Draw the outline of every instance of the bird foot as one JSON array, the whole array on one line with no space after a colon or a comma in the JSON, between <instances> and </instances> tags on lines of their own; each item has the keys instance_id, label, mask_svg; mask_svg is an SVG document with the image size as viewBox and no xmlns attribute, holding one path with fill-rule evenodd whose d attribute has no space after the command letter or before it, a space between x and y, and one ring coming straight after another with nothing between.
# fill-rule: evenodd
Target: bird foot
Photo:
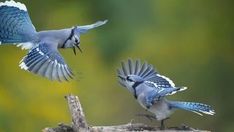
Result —
<instances>
[{"instance_id":1,"label":"bird foot","mask_svg":"<svg viewBox=\"0 0 234 132\"><path fill-rule=\"evenodd\" d=\"M164 130L165 128L165 123L164 125L165 120L171 119L168 117L166 118L162 120L161 119L161 123L160 130Z\"/></svg>"}]
</instances>

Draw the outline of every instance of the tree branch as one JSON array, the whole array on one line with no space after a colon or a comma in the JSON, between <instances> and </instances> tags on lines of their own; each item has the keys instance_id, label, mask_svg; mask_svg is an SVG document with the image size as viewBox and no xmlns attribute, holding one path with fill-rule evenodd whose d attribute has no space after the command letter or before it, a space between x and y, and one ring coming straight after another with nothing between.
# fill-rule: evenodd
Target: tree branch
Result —
<instances>
[{"instance_id":1,"label":"tree branch","mask_svg":"<svg viewBox=\"0 0 234 132\"><path fill-rule=\"evenodd\" d=\"M43 129L43 132L121 132L140 131L148 132L157 131L161 131L159 127L155 126L149 126L144 124L138 123L131 123L121 125L113 126L89 126L86 121L85 116L83 111L78 97L73 95L69 95L64 97L66 98L68 104L72 119L72 121L71 125L72 126L61 123L58 124L58 127L54 128L47 128ZM208 132L194 129L184 125L183 125L179 127L172 127L167 129L167 131L170 130L170 132L186 131L191 132Z\"/></svg>"}]
</instances>

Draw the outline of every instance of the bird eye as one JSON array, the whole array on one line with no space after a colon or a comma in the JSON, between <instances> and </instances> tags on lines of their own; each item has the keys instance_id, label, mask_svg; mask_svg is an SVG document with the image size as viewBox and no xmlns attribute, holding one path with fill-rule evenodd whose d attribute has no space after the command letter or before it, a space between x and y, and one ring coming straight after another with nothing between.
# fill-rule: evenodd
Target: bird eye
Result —
<instances>
[{"instance_id":1,"label":"bird eye","mask_svg":"<svg viewBox=\"0 0 234 132\"><path fill-rule=\"evenodd\" d=\"M75 37L75 43L78 44L79 44L78 38L77 40Z\"/></svg>"},{"instance_id":2,"label":"bird eye","mask_svg":"<svg viewBox=\"0 0 234 132\"><path fill-rule=\"evenodd\" d=\"M126 79L131 82L133 82L133 81L128 75Z\"/></svg>"}]
</instances>

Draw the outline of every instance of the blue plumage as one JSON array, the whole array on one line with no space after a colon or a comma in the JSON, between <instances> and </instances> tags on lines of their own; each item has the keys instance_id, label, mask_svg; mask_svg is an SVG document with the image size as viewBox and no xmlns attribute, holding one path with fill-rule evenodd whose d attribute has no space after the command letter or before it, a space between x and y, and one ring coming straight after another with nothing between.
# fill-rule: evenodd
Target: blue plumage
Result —
<instances>
[{"instance_id":1,"label":"blue plumage","mask_svg":"<svg viewBox=\"0 0 234 132\"><path fill-rule=\"evenodd\" d=\"M108 20L103 21L99 21L93 24L81 26L74 26L71 28L56 30L43 31L37 32L32 23L25 5L21 3L12 0L10 1L0 2L0 44L17 44L18 47L22 46L22 49L26 49L30 51L21 61L19 66L23 69L42 76L47 78L51 80L56 80L61 81L65 80L67 81L74 77L70 69L65 62L63 58L58 51L58 48L73 48L74 53L76 54L76 46L81 52L80 43L80 35L94 28L104 25Z\"/></svg>"},{"instance_id":2,"label":"blue plumage","mask_svg":"<svg viewBox=\"0 0 234 132\"><path fill-rule=\"evenodd\" d=\"M215 113L211 106L205 104L193 102L183 102L175 101L171 101L170 103L169 101L169 106L172 108L176 108L186 110L197 113L197 114L202 115L202 113L211 115L215 114Z\"/></svg>"},{"instance_id":3,"label":"blue plumage","mask_svg":"<svg viewBox=\"0 0 234 132\"><path fill-rule=\"evenodd\" d=\"M25 57L24 58L21 63L21 68L29 71L46 77L50 79L51 80L60 80L58 81L68 80L71 78L73 78L73 74L71 70L70 70L58 51L52 48L54 47L48 43L41 43L29 51L28 55Z\"/></svg>"},{"instance_id":4,"label":"blue plumage","mask_svg":"<svg viewBox=\"0 0 234 132\"><path fill-rule=\"evenodd\" d=\"M29 17L28 12L24 10L20 10L19 8L11 6L1 6L0 9L0 32L0 41L3 43L21 43L31 41L33 40L36 34L36 31Z\"/></svg>"},{"instance_id":5,"label":"blue plumage","mask_svg":"<svg viewBox=\"0 0 234 132\"><path fill-rule=\"evenodd\" d=\"M168 88L173 87L176 85L171 81L170 80L170 79L166 77L159 74L156 75L148 80L155 83L156 83L158 88Z\"/></svg>"},{"instance_id":6,"label":"blue plumage","mask_svg":"<svg viewBox=\"0 0 234 132\"><path fill-rule=\"evenodd\" d=\"M128 89L134 96L142 107L153 113L157 119L161 121L161 125L163 128L163 121L167 119L173 113L175 109L181 109L191 111L196 113L200 115L202 115L202 113L210 115L214 115L215 113L211 106L205 104L192 102L187 102L171 101L166 99L165 97L169 95L172 95L180 91L183 91L187 89L186 87L176 87L172 80L165 76L159 74L153 67L153 66L144 61L143 65L139 60L134 61L129 59L128 61L124 62L121 63L121 67L117 71L120 84Z\"/></svg>"}]
</instances>

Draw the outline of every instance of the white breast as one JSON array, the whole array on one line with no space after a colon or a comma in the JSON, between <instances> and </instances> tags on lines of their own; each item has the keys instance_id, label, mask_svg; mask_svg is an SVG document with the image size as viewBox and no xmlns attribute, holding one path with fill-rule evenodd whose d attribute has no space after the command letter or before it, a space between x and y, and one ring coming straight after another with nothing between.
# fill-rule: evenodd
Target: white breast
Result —
<instances>
[{"instance_id":1,"label":"white breast","mask_svg":"<svg viewBox=\"0 0 234 132\"><path fill-rule=\"evenodd\" d=\"M174 110L170 109L169 108L165 100L164 99L160 101L153 105L149 110L151 112L155 114L157 119L158 120L162 120L167 118L172 114Z\"/></svg>"}]
</instances>

